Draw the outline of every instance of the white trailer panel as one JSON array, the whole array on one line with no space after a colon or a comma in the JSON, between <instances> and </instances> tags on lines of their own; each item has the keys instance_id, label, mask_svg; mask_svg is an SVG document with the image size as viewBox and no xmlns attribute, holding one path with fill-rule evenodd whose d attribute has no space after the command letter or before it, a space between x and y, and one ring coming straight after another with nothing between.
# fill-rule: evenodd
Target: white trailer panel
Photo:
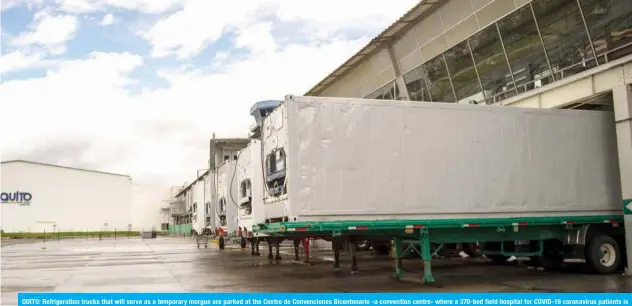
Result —
<instances>
[{"instance_id":1,"label":"white trailer panel","mask_svg":"<svg viewBox=\"0 0 632 306\"><path fill-rule=\"evenodd\" d=\"M248 232L252 232L252 225L255 224L263 223L265 219L264 217L263 196L264 190L262 168L263 170L261 148L261 141L254 139L239 154L237 165L238 170L239 196L239 202L240 206L239 213L239 222L238 226L247 229Z\"/></svg>"},{"instance_id":2,"label":"white trailer panel","mask_svg":"<svg viewBox=\"0 0 632 306\"><path fill-rule=\"evenodd\" d=\"M238 217L238 185L236 174L236 170L237 160L230 160L225 161L218 167L214 173L216 177L215 191L213 199L213 203L212 207L214 210L215 225L232 234L237 229Z\"/></svg>"},{"instance_id":3,"label":"white trailer panel","mask_svg":"<svg viewBox=\"0 0 632 306\"><path fill-rule=\"evenodd\" d=\"M278 163L279 149L283 147L287 168L285 179L270 183L269 187L284 181L288 192L281 195L266 194L265 218L286 218L290 221L384 219L427 219L558 216L621 214L621 194L613 114L608 112L517 108L471 105L335 98L289 96L263 122L263 145L266 158L275 150ZM266 171L267 178L274 178L280 171Z\"/></svg>"}]
</instances>

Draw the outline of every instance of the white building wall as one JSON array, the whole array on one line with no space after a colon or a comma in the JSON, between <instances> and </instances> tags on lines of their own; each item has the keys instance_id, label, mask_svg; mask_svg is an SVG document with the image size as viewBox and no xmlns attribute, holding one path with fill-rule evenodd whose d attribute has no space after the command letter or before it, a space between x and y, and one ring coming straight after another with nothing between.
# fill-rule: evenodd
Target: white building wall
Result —
<instances>
[{"instance_id":1,"label":"white building wall","mask_svg":"<svg viewBox=\"0 0 632 306\"><path fill-rule=\"evenodd\" d=\"M133 187L133 203L132 216L133 214L132 227L135 229L149 229L154 228L157 230L161 230L161 223L169 223L169 211L162 212L161 207L169 207L170 195L170 191L168 186L160 185L134 184Z\"/></svg>"},{"instance_id":2,"label":"white building wall","mask_svg":"<svg viewBox=\"0 0 632 306\"><path fill-rule=\"evenodd\" d=\"M6 232L37 232L58 230L63 231L93 231L100 230L127 229L128 225L132 223L132 182L129 176L118 175L24 162L11 162L0 165L0 191L9 193L18 192L27 192L33 194L29 206L23 206L13 203L1 203L1 222L0 227Z\"/></svg>"}]
</instances>

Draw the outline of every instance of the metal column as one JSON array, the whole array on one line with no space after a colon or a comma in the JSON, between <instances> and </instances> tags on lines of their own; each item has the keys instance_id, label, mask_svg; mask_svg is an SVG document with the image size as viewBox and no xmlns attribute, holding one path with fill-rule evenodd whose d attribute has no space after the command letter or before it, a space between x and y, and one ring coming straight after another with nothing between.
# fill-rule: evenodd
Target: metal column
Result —
<instances>
[{"instance_id":1,"label":"metal column","mask_svg":"<svg viewBox=\"0 0 632 306\"><path fill-rule=\"evenodd\" d=\"M406 100L410 100L410 96L406 86L406 84L400 69L399 63L395 55L391 44L389 43L387 46L387 51L388 51L392 66L394 70L396 78L395 81L397 85L399 91L402 98Z\"/></svg>"},{"instance_id":2,"label":"metal column","mask_svg":"<svg viewBox=\"0 0 632 306\"><path fill-rule=\"evenodd\" d=\"M632 88L628 84L613 88L613 101L614 105L618 152L622 190L624 211L625 234L626 238L627 261L626 274L632 277Z\"/></svg>"}]
</instances>

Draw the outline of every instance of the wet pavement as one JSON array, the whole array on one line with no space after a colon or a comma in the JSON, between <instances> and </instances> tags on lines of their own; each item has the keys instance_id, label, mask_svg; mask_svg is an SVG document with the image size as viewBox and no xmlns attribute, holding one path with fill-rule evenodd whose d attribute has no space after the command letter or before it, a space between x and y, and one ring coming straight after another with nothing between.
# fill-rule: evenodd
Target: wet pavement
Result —
<instances>
[{"instance_id":1,"label":"wet pavement","mask_svg":"<svg viewBox=\"0 0 632 306\"><path fill-rule=\"evenodd\" d=\"M342 270L333 272L330 250L312 251L313 266L292 263L293 255L291 246L282 248L283 259L278 263L267 261L267 247L262 246L262 257L251 257L249 250L230 249L220 252L215 245L198 249L193 238L172 238L164 237L156 239L132 239L79 241L81 240L20 243L3 243L1 267L2 305L17 305L17 292L27 291L34 292L417 292L445 291L459 292L632 292L632 278L620 275L592 275L569 270L558 272L538 271L515 265L493 266L479 259L463 259L437 260L433 262L433 272L438 282L435 286L393 281L393 261L386 256L380 256L370 252L359 252L359 273L350 274L350 258L341 255ZM422 272L422 262L418 260L406 260L403 265L415 276Z\"/></svg>"}]
</instances>

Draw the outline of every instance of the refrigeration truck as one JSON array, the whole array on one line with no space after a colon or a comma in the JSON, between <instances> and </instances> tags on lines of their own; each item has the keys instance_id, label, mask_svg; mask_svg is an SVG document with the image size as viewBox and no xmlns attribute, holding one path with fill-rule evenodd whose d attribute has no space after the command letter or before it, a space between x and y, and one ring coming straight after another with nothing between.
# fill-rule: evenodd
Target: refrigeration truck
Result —
<instances>
[{"instance_id":1,"label":"refrigeration truck","mask_svg":"<svg viewBox=\"0 0 632 306\"><path fill-rule=\"evenodd\" d=\"M254 224L262 222L263 218L263 194L264 190L263 181L263 168L260 135L260 128L261 120L281 102L277 100L268 100L255 103L251 109L251 115L255 118L255 123L251 128L251 135L248 145L239 152L237 163L237 181L239 185L239 192L238 231L241 242L241 247L246 248L250 243L251 251L251 255L256 256L260 255L259 250L259 242L266 237L260 233L254 233L252 229Z\"/></svg>"},{"instance_id":2,"label":"refrigeration truck","mask_svg":"<svg viewBox=\"0 0 632 306\"><path fill-rule=\"evenodd\" d=\"M404 278L401 259L412 252L418 254L424 261L423 282L434 282L431 270L431 259L444 245L458 243L478 243L481 253L495 261L502 261L511 256L529 257L532 261L550 269L560 267L566 258L583 259L590 268L599 273L613 273L625 262L622 199L613 112L517 108L444 103L294 96L290 95L263 120L261 126L262 157L264 161L264 221L252 229L280 240L289 239L320 238L334 242L335 267L339 268L339 249L359 241L392 241L396 260L395 276L400 279ZM349 247L352 257L351 271L358 270L354 248Z\"/></svg>"}]
</instances>

